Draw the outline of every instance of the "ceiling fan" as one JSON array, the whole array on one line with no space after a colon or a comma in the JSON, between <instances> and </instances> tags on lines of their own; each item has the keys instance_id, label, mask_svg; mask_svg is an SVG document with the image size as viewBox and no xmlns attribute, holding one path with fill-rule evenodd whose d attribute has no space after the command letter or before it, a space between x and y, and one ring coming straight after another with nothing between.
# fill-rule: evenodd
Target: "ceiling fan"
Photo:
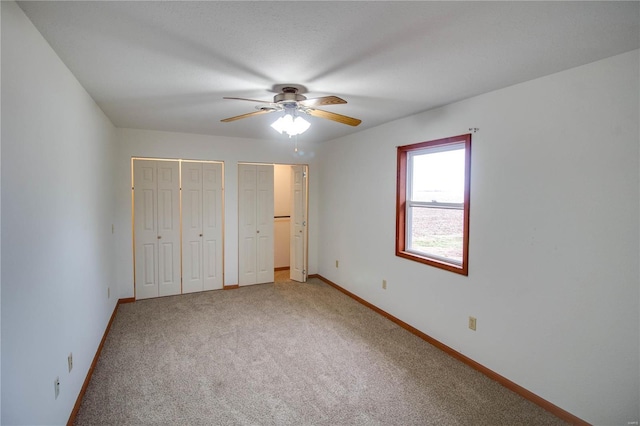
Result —
<instances>
[{"instance_id":1,"label":"ceiling fan","mask_svg":"<svg viewBox=\"0 0 640 426\"><path fill-rule=\"evenodd\" d=\"M327 119L352 126L358 126L361 122L361 120L351 117L315 108L319 106L342 104L346 104L346 101L336 96L330 96L308 99L299 93L299 88L292 85L286 85L280 88L281 92L274 96L273 102L267 101L233 97L225 97L222 99L241 100L264 104L256 107L257 111L223 119L222 122L230 122L249 117L280 111L287 115L295 116L301 113L307 114L316 117Z\"/></svg>"}]
</instances>

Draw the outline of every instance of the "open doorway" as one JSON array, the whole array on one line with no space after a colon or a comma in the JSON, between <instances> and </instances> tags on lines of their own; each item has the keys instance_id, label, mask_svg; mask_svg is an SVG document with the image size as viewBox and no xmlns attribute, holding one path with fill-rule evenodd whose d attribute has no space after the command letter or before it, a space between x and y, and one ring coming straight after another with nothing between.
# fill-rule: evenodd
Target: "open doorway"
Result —
<instances>
[{"instance_id":1,"label":"open doorway","mask_svg":"<svg viewBox=\"0 0 640 426\"><path fill-rule=\"evenodd\" d=\"M307 165L274 165L274 268L276 277L283 277L300 282L306 282L307 272Z\"/></svg>"},{"instance_id":2,"label":"open doorway","mask_svg":"<svg viewBox=\"0 0 640 426\"><path fill-rule=\"evenodd\" d=\"M307 165L284 165L245 163L239 163L238 199L239 243L239 286L273 282L277 271L279 277L288 272L288 279L305 283L307 276L307 212L308 208L307 195Z\"/></svg>"},{"instance_id":3,"label":"open doorway","mask_svg":"<svg viewBox=\"0 0 640 426\"><path fill-rule=\"evenodd\" d=\"M290 270L290 249L291 193L291 165L274 165L274 268L277 276L284 276L286 271ZM287 272L285 277L289 278L289 273Z\"/></svg>"}]
</instances>

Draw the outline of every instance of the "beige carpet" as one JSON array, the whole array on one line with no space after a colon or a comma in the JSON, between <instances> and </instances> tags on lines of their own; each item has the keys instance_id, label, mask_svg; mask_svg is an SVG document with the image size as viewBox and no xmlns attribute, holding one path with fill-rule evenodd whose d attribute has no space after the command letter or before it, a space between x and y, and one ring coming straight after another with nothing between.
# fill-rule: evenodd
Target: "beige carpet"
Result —
<instances>
[{"instance_id":1,"label":"beige carpet","mask_svg":"<svg viewBox=\"0 0 640 426\"><path fill-rule=\"evenodd\" d=\"M245 287L235 290L211 292L146 300L120 306L77 417L75 425L548 425L563 424L559 419L449 356L317 279L304 284L282 282Z\"/></svg>"}]
</instances>

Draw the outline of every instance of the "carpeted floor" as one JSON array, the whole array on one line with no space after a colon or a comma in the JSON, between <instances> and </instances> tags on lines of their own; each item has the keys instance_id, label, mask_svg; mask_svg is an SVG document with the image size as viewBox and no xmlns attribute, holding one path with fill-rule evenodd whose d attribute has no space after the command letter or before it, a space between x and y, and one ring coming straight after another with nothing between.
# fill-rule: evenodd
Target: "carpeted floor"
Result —
<instances>
[{"instance_id":1,"label":"carpeted floor","mask_svg":"<svg viewBox=\"0 0 640 426\"><path fill-rule=\"evenodd\" d=\"M549 425L564 424L559 419L456 360L317 279L301 284L276 279L276 283L140 301L120 306L76 419L75 425Z\"/></svg>"}]
</instances>

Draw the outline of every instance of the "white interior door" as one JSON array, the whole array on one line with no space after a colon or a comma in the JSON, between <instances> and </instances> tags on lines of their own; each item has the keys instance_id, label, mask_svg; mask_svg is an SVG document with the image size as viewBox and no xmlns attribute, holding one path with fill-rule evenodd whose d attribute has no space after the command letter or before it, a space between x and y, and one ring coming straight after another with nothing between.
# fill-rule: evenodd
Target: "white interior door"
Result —
<instances>
[{"instance_id":1,"label":"white interior door","mask_svg":"<svg viewBox=\"0 0 640 426\"><path fill-rule=\"evenodd\" d=\"M157 202L157 169L155 161L134 160L134 225L135 247L135 281L136 299L158 297L159 292L158 285L158 269L157 260L158 256L157 229L157 216L156 212Z\"/></svg>"},{"instance_id":2,"label":"white interior door","mask_svg":"<svg viewBox=\"0 0 640 426\"><path fill-rule=\"evenodd\" d=\"M274 281L274 274L273 216L274 208L273 199L274 195L273 184L273 165L239 164L238 198L239 248L239 285L247 285Z\"/></svg>"},{"instance_id":3,"label":"white interior door","mask_svg":"<svg viewBox=\"0 0 640 426\"><path fill-rule=\"evenodd\" d=\"M223 289L223 182L222 163L202 163L203 179L203 210L202 217L203 251L202 263L203 267L203 290Z\"/></svg>"},{"instance_id":4,"label":"white interior door","mask_svg":"<svg viewBox=\"0 0 640 426\"><path fill-rule=\"evenodd\" d=\"M274 282L274 169L273 165L257 165L257 202L256 206L257 222L257 251L256 255L257 265L257 283Z\"/></svg>"},{"instance_id":5,"label":"white interior door","mask_svg":"<svg viewBox=\"0 0 640 426\"><path fill-rule=\"evenodd\" d=\"M182 177L182 293L188 293L202 291L204 287L203 268L202 262L203 258L203 194L202 163L184 162L181 169Z\"/></svg>"},{"instance_id":6,"label":"white interior door","mask_svg":"<svg viewBox=\"0 0 640 426\"><path fill-rule=\"evenodd\" d=\"M182 162L182 277L183 293L188 293L206 290L221 289L223 284L222 271L222 165L218 163Z\"/></svg>"},{"instance_id":7,"label":"white interior door","mask_svg":"<svg viewBox=\"0 0 640 426\"><path fill-rule=\"evenodd\" d=\"M136 298L141 299L176 294L180 294L180 240L179 217L179 166L177 161L134 160L134 217Z\"/></svg>"},{"instance_id":8,"label":"white interior door","mask_svg":"<svg viewBox=\"0 0 640 426\"><path fill-rule=\"evenodd\" d=\"M157 161L158 198L158 220L158 260L159 296L181 294L180 246L180 226L179 173L179 163L175 161Z\"/></svg>"},{"instance_id":9,"label":"white interior door","mask_svg":"<svg viewBox=\"0 0 640 426\"><path fill-rule=\"evenodd\" d=\"M302 165L295 165L291 167L291 217L290 224L291 228L290 249L290 279L299 282L306 282L307 274L307 201L306 166Z\"/></svg>"},{"instance_id":10,"label":"white interior door","mask_svg":"<svg viewBox=\"0 0 640 426\"><path fill-rule=\"evenodd\" d=\"M239 249L239 285L257 284L256 263L257 231L256 219L257 215L256 206L257 179L256 175L257 171L255 165L239 164L238 183L239 192L238 197Z\"/></svg>"}]
</instances>

